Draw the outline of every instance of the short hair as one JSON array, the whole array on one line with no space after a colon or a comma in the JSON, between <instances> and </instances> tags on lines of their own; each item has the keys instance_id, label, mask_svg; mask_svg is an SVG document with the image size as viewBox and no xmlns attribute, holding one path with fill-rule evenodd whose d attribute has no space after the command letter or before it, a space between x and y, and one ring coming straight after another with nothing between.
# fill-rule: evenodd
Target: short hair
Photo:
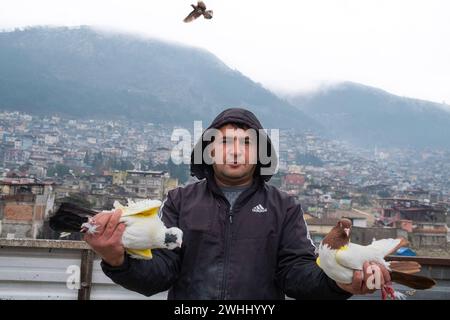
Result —
<instances>
[{"instance_id":1,"label":"short hair","mask_svg":"<svg viewBox=\"0 0 450 320\"><path fill-rule=\"evenodd\" d=\"M249 129L250 127L244 123L238 122L230 122L226 123L219 127L219 129L227 125L230 125L234 127L235 128L237 128L245 130Z\"/></svg>"}]
</instances>

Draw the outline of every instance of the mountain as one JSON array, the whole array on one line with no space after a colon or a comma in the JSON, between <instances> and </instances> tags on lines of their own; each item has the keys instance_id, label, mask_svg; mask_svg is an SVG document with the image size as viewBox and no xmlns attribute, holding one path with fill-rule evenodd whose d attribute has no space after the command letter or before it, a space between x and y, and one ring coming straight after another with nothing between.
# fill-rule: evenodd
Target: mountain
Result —
<instances>
[{"instance_id":1,"label":"mountain","mask_svg":"<svg viewBox=\"0 0 450 320\"><path fill-rule=\"evenodd\" d=\"M200 49L133 35L100 31L87 27L70 28L62 27L56 28L39 27L0 33L0 109L21 111L41 115L58 114L71 117L141 120L158 123L192 126L192 120L202 120L207 123L222 110L229 107L242 106L254 111L267 128L287 128L312 129L324 133L330 138L343 139L361 146L426 147L450 147L450 112L444 111L441 104L396 96L382 90L349 82L342 83L307 95L294 95L284 99L275 95L239 72L231 69L211 53Z\"/></svg>"},{"instance_id":2,"label":"mountain","mask_svg":"<svg viewBox=\"0 0 450 320\"><path fill-rule=\"evenodd\" d=\"M344 82L307 95L303 94L290 96L287 100L321 124L332 138L342 139L361 146L414 147L420 148L433 147L450 147L450 112L444 110L444 106L436 103L397 96L376 88L350 82Z\"/></svg>"},{"instance_id":3,"label":"mountain","mask_svg":"<svg viewBox=\"0 0 450 320\"><path fill-rule=\"evenodd\" d=\"M224 108L242 106L254 111L260 118L264 125L270 128L290 127L309 128L319 126L302 112L235 70L231 69L212 54L204 50L132 35L98 31L88 27L69 28L63 27L54 28L39 27L0 33L0 109L14 110L37 114L58 114L67 116L91 118L125 118L162 123L181 124L191 124L194 119L208 122Z\"/></svg>"}]
</instances>

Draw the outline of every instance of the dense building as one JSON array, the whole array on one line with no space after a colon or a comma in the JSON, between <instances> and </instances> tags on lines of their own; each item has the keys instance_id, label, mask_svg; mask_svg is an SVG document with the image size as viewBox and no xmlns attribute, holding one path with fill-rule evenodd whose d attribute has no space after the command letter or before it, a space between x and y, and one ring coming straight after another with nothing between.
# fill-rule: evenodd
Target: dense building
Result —
<instances>
[{"instance_id":1,"label":"dense building","mask_svg":"<svg viewBox=\"0 0 450 320\"><path fill-rule=\"evenodd\" d=\"M40 183L33 179L21 178L8 178L0 181L1 192L0 195L0 237L7 238L38 238L42 228L45 219L53 209L55 197L51 184Z\"/></svg>"},{"instance_id":2,"label":"dense building","mask_svg":"<svg viewBox=\"0 0 450 320\"><path fill-rule=\"evenodd\" d=\"M306 133L294 129L280 130L279 159L279 170L270 182L291 195L302 205L303 210L313 216L312 229L321 227L322 236L325 229L320 223L343 217L351 218L355 227L370 230L374 220L380 216L378 228L406 231L412 243L426 247L439 246L450 239L450 234L447 227L450 223L450 215L444 215L450 208L450 150L380 149L372 150L356 147L342 141L330 140L310 132ZM88 205L97 210L110 209L115 199L125 203L128 198L143 198L164 199L168 191L178 186L177 177L185 181L181 168L172 168L168 162L176 143L170 139L174 128L166 125L142 122L138 124L123 120L103 120L69 119L45 116L32 116L15 112L0 112L0 176L10 176L13 172L19 176L39 178L34 182L43 184L52 183L56 201L63 201L66 197L86 200ZM389 223L389 210L385 211L386 216L376 211L378 198L415 198L423 207L402 209L393 223ZM438 221L419 218L440 215ZM430 207L442 209L430 213ZM163 169L176 176L171 177Z\"/></svg>"},{"instance_id":3,"label":"dense building","mask_svg":"<svg viewBox=\"0 0 450 320\"><path fill-rule=\"evenodd\" d=\"M447 211L444 207L431 205L415 199L389 198L379 199L380 205L380 216L377 221L379 225L390 227L399 227L409 232L409 238L412 244L417 247L434 246L445 247L447 244L447 235L448 231L447 220Z\"/></svg>"},{"instance_id":4,"label":"dense building","mask_svg":"<svg viewBox=\"0 0 450 320\"><path fill-rule=\"evenodd\" d=\"M125 191L136 194L137 197L143 198L162 199L164 194L164 180L169 177L162 171L146 171L128 170L126 178L124 185Z\"/></svg>"}]
</instances>

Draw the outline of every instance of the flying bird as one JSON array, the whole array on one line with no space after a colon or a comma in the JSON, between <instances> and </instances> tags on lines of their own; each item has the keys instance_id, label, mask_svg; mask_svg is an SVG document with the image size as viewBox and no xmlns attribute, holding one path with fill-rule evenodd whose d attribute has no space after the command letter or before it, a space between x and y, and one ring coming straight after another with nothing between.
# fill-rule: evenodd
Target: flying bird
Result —
<instances>
[{"instance_id":1,"label":"flying bird","mask_svg":"<svg viewBox=\"0 0 450 320\"><path fill-rule=\"evenodd\" d=\"M125 207L117 201L114 202L114 209L121 209L121 215L120 222L124 223L126 227L122 237L122 242L126 250L132 258L141 259L152 259L152 249L165 248L171 250L182 246L183 231L176 227L166 228L158 214L159 209L161 205L161 201L157 200L143 200L136 202L129 199L128 203ZM63 232L65 236L70 232L86 232L92 234L98 233L98 226L95 221L95 215L99 212L81 207L69 202L64 202L60 206L56 213L49 219L50 228L59 232Z\"/></svg>"},{"instance_id":2,"label":"flying bird","mask_svg":"<svg viewBox=\"0 0 450 320\"><path fill-rule=\"evenodd\" d=\"M392 281L409 287L413 289L428 289L434 286L436 282L432 279L414 274L420 271L421 266L417 262L411 261L396 261L386 262L385 257L396 252L399 248L409 244L404 238L374 240L370 245L364 246L356 244L350 242L350 236L352 224L349 219L341 219L322 241L318 249L317 265L332 279L340 283L348 284L352 283L354 270L362 270L364 262L375 262L386 267L389 270ZM392 284L388 283L381 287L382 300L384 300L388 297L395 299L405 299L405 295L393 289Z\"/></svg>"},{"instance_id":3,"label":"flying bird","mask_svg":"<svg viewBox=\"0 0 450 320\"><path fill-rule=\"evenodd\" d=\"M183 21L186 23L190 22L196 19L202 15L203 15L205 19L211 19L213 16L213 11L211 10L206 10L206 6L204 2L203 1L199 1L198 0L197 5L191 4L193 8L193 10Z\"/></svg>"}]
</instances>

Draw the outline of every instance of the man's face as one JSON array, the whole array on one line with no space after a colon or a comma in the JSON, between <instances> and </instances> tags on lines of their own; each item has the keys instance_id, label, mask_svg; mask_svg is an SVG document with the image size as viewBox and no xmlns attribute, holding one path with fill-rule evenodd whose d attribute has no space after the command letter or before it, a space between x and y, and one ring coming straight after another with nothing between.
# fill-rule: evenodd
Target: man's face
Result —
<instances>
[{"instance_id":1,"label":"man's face","mask_svg":"<svg viewBox=\"0 0 450 320\"><path fill-rule=\"evenodd\" d=\"M257 158L257 145L256 132L251 129L244 130L236 127L228 123L219 129L219 136L213 141L212 155L214 156L214 160L213 168L216 176L221 180L225 179L228 183L234 181L239 182L247 179L251 179L256 166Z\"/></svg>"}]
</instances>

